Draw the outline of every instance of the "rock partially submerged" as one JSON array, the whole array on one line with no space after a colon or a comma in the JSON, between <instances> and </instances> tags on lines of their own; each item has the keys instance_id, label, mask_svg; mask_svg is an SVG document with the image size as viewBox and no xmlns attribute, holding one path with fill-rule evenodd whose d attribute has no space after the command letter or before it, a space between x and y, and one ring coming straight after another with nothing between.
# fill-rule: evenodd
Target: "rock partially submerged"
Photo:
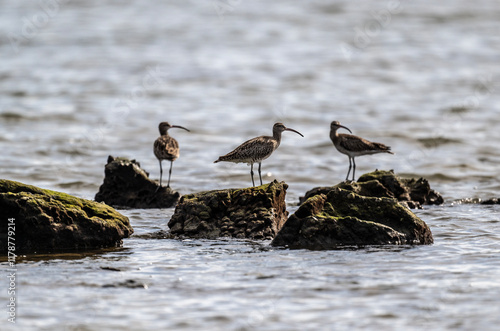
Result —
<instances>
[{"instance_id":1,"label":"rock partially submerged","mask_svg":"<svg viewBox=\"0 0 500 331\"><path fill-rule=\"evenodd\" d=\"M276 237L272 242L272 246L285 246L290 248L321 249L336 249L347 246L421 244L430 244L434 242L429 227L406 207L393 198L381 197L369 197L361 195L363 189L358 193L337 186L326 194L318 194L305 201L294 214L290 217Z\"/></svg>"},{"instance_id":2,"label":"rock partially submerged","mask_svg":"<svg viewBox=\"0 0 500 331\"><path fill-rule=\"evenodd\" d=\"M105 168L105 176L104 181L94 199L99 202L104 202L109 205L117 207L142 208L169 208L176 204L180 198L180 194L169 188L161 187L154 181L149 178L149 173L140 168L140 164L136 161L125 158L109 156Z\"/></svg>"},{"instance_id":3,"label":"rock partially submerged","mask_svg":"<svg viewBox=\"0 0 500 331\"><path fill-rule=\"evenodd\" d=\"M79 198L63 193L47 190L13 181L5 180L0 180L0 208L2 212L2 220L0 220L0 250L4 252L8 249L7 243L9 226L8 222L10 218L15 225L13 230L15 249L16 254L25 252L30 253L37 252L93 249L120 245L123 238L129 237L133 231L128 219L107 205Z\"/></svg>"},{"instance_id":4,"label":"rock partially submerged","mask_svg":"<svg viewBox=\"0 0 500 331\"><path fill-rule=\"evenodd\" d=\"M382 197L395 198L410 208L416 208L421 209L424 204L432 205L435 204L442 204L444 201L441 195L437 192L431 189L427 180L423 178L417 179L402 179L395 175L393 171L386 171L376 170L376 171L362 175L357 182L344 182L332 187L318 187L306 192L305 196L300 199L300 205L309 198L318 194L328 194L328 192L336 188L340 188L351 191L364 196L377 197Z\"/></svg>"},{"instance_id":5,"label":"rock partially submerged","mask_svg":"<svg viewBox=\"0 0 500 331\"><path fill-rule=\"evenodd\" d=\"M288 214L286 210L285 197L288 186L287 183L274 181L269 184L255 187L240 189L229 189L210 191L186 195L182 196L168 225L172 235L177 236L195 238L206 238L211 239L219 237L228 237L262 239L272 239L282 227L287 218Z\"/></svg>"},{"instance_id":6,"label":"rock partially submerged","mask_svg":"<svg viewBox=\"0 0 500 331\"><path fill-rule=\"evenodd\" d=\"M500 199L496 198L490 198L492 199L488 199L480 202L482 203L480 204L487 205L491 205L500 204Z\"/></svg>"}]
</instances>

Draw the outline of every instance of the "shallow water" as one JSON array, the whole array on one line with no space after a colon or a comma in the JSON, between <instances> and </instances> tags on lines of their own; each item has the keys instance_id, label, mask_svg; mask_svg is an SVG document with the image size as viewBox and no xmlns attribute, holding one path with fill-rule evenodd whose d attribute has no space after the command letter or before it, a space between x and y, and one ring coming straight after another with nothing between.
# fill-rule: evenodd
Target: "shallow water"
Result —
<instances>
[{"instance_id":1,"label":"shallow water","mask_svg":"<svg viewBox=\"0 0 500 331\"><path fill-rule=\"evenodd\" d=\"M77 254L28 256L18 259L18 315L16 326L1 320L2 329L45 330L137 330L155 328L174 330L263 330L426 329L494 330L500 322L500 207L461 203L465 199L500 197L500 130L499 64L500 54L500 8L495 1L400 2L395 10L389 2L310 1L302 3L279 1L177 1L155 5L138 1L61 1L59 6L46 7L52 2L0 1L1 54L0 79L0 176L93 199L103 178L103 167L109 154L134 158L157 180L160 171L151 149L160 120L190 128L171 132L181 145L181 157L174 163L172 186L182 193L250 185L248 166L211 162L248 138L270 133L273 122L280 121L304 134L305 138L285 131L280 148L263 165L264 181L283 180L289 184L287 200L291 213L303 192L318 185L333 185L344 179L348 165L347 158L335 151L328 137L330 121L339 120L358 135L391 145L396 155L375 155L357 159L357 175L376 169L393 169L402 176L428 178L434 188L443 194L447 204L415 212L430 226L436 243L422 247L371 247L359 250L317 251L274 249L266 242L231 240L164 240L154 234L165 229L173 210L124 210L135 230L134 237L124 240L123 248ZM7 291L0 291L0 302L8 302ZM0 285L7 289L5 277Z\"/></svg>"}]
</instances>

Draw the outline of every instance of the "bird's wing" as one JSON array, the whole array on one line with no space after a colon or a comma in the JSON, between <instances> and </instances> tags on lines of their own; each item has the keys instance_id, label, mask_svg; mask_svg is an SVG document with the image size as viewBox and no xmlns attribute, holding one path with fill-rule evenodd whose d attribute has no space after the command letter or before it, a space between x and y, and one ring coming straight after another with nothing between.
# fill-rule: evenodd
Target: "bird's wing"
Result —
<instances>
[{"instance_id":1,"label":"bird's wing","mask_svg":"<svg viewBox=\"0 0 500 331\"><path fill-rule=\"evenodd\" d=\"M166 159L177 158L179 155L179 146L177 141L173 138L169 136L160 136L154 143L154 151L157 158L162 159Z\"/></svg>"},{"instance_id":2,"label":"bird's wing","mask_svg":"<svg viewBox=\"0 0 500 331\"><path fill-rule=\"evenodd\" d=\"M264 159L270 155L274 150L274 145L272 140L265 136L261 136L246 141L227 154L218 158L222 161L240 160L238 162L257 162L254 160L260 160Z\"/></svg>"},{"instance_id":3,"label":"bird's wing","mask_svg":"<svg viewBox=\"0 0 500 331\"><path fill-rule=\"evenodd\" d=\"M342 134L342 138L340 144L343 148L352 151L367 151L371 150L376 151L387 151L391 148L381 143L374 143L360 137L354 136L352 135Z\"/></svg>"}]
</instances>

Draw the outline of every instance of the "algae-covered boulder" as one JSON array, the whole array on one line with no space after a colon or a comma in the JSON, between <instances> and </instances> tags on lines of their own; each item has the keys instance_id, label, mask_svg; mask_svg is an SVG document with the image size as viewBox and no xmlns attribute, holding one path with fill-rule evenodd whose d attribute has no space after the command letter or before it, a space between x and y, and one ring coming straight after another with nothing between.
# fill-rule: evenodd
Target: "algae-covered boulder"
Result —
<instances>
[{"instance_id":1,"label":"algae-covered boulder","mask_svg":"<svg viewBox=\"0 0 500 331\"><path fill-rule=\"evenodd\" d=\"M167 208L171 207L177 203L180 197L179 193L172 190L171 188L161 187L154 181L149 178L149 174L141 168L137 161L125 158L109 156L105 168L105 176L104 181L94 199L99 202L104 202L109 205L117 207L142 208Z\"/></svg>"},{"instance_id":2,"label":"algae-covered boulder","mask_svg":"<svg viewBox=\"0 0 500 331\"><path fill-rule=\"evenodd\" d=\"M266 239L272 239L282 227L288 216L286 209L285 199L287 183L275 181L268 184L256 187L240 189L227 189L203 192L183 196L176 207L174 214L168 224L172 235L185 237L200 238L234 237L239 238Z\"/></svg>"},{"instance_id":3,"label":"algae-covered boulder","mask_svg":"<svg viewBox=\"0 0 500 331\"><path fill-rule=\"evenodd\" d=\"M443 204L443 199L439 193L431 189L427 180L423 178L417 179L403 179L396 176L392 170L388 171L376 170L376 171L362 175L357 182L343 182L332 187L318 187L306 192L305 196L300 199L300 204L316 194L326 194L334 188L340 188L351 191L364 196L379 197L384 197L395 198L410 208L422 208L422 204Z\"/></svg>"},{"instance_id":4,"label":"algae-covered boulder","mask_svg":"<svg viewBox=\"0 0 500 331\"><path fill-rule=\"evenodd\" d=\"M63 193L47 190L13 181L5 180L0 180L0 208L2 216L0 223L0 250L6 251L9 229L14 236L16 254L21 252L60 251L78 249L90 249L115 246L120 245L122 239L130 236L133 232L128 219L107 205L79 198ZM14 224L14 230L10 224Z\"/></svg>"},{"instance_id":5,"label":"algae-covered boulder","mask_svg":"<svg viewBox=\"0 0 500 331\"><path fill-rule=\"evenodd\" d=\"M431 232L427 225L407 208L393 198L379 197L367 197L342 188L337 187L331 190L326 194L318 194L305 201L294 214L290 217L276 237L272 242L272 246L285 246L291 248L322 249L335 249L347 246L382 245L389 244L393 245L412 244L431 244L433 240Z\"/></svg>"}]
</instances>

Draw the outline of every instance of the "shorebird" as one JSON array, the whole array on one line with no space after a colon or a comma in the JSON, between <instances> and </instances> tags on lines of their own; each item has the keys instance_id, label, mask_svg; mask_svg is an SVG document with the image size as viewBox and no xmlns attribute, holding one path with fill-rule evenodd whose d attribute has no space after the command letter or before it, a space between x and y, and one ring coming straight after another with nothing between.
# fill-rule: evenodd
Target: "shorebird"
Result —
<instances>
[{"instance_id":1,"label":"shorebird","mask_svg":"<svg viewBox=\"0 0 500 331\"><path fill-rule=\"evenodd\" d=\"M160 122L159 127L160 137L157 138L154 143L154 153L159 162L160 166L160 183L158 189L162 186L162 160L168 160L171 162L168 181L167 188L169 188L173 162L179 157L179 147L178 143L175 139L168 135L168 130L172 128L180 128L185 130L189 132L189 130L184 127L175 125L171 125L167 122Z\"/></svg>"},{"instance_id":2,"label":"shorebird","mask_svg":"<svg viewBox=\"0 0 500 331\"><path fill-rule=\"evenodd\" d=\"M273 127L273 136L262 136L256 137L245 142L229 153L223 156L221 156L213 163L224 161L238 163L247 163L252 167L250 172L252 180L252 185L255 186L253 175L254 175L253 168L254 163L259 163L258 171L261 185L262 185L261 168L261 162L266 159L279 147L281 140L281 135L283 131L291 131L296 133L303 137L301 133L293 129L285 127L282 123L275 123Z\"/></svg>"},{"instance_id":3,"label":"shorebird","mask_svg":"<svg viewBox=\"0 0 500 331\"><path fill-rule=\"evenodd\" d=\"M349 156L349 168L346 179L347 182L352 167L353 169L353 173L352 180L355 181L355 174L356 166L354 158L357 156L380 153L384 153L395 154L390 151L391 147L385 145L377 142L371 142L358 136L346 134L341 134L337 133L338 128L343 128L352 133L350 129L342 125L337 121L333 121L331 124L330 137L334 145L339 152Z\"/></svg>"}]
</instances>

